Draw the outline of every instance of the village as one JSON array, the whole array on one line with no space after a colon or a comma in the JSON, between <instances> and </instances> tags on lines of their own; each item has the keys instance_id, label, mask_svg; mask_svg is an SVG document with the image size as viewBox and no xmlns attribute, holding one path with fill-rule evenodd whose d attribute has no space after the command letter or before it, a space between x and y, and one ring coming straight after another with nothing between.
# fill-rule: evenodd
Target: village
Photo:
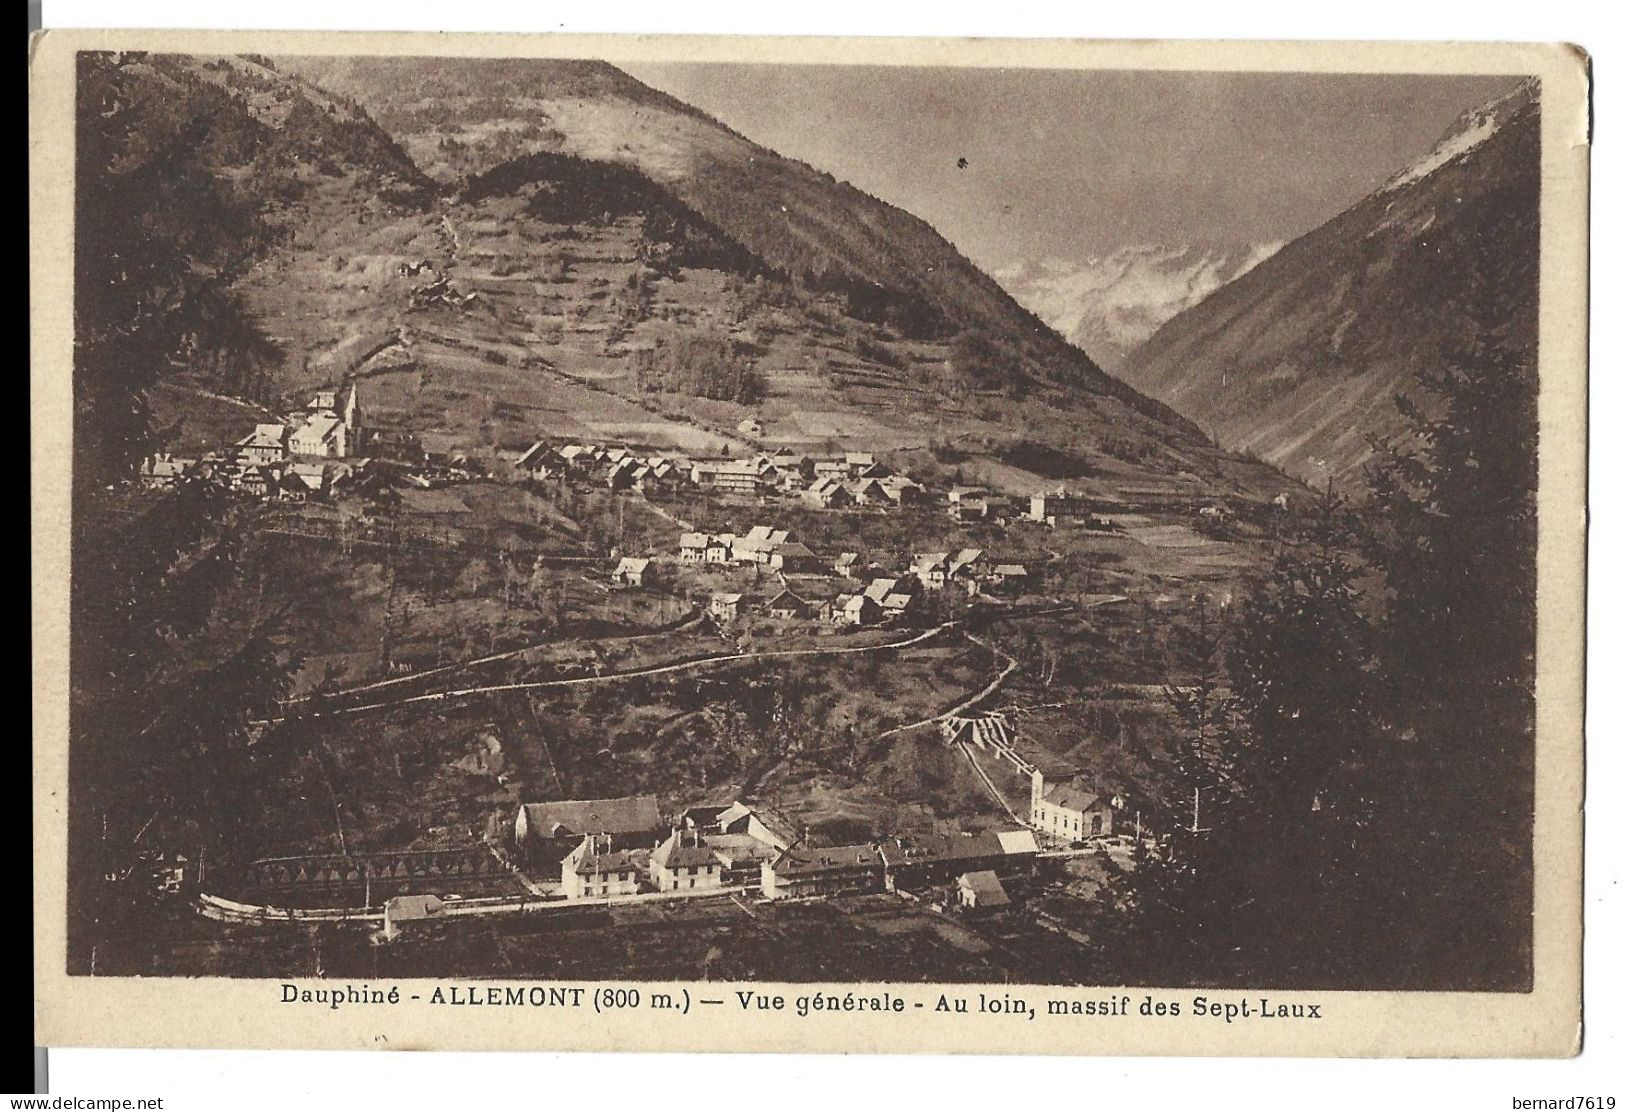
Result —
<instances>
[{"instance_id":1,"label":"village","mask_svg":"<svg viewBox=\"0 0 1625 1112\"><path fill-rule=\"evenodd\" d=\"M1147 512L1174 512L1200 534L1223 536L1238 513L1259 514L1265 504L1245 499L1216 500L1179 485L1122 487L1108 497L1058 488L1022 495L967 484L935 488L860 450L820 456L780 449L734 458L697 458L620 446L539 440L523 451L499 453L500 463L424 452L408 432L367 424L356 384L322 391L280 422L261 423L235 443L190 458L160 452L144 461L139 480L150 489L166 489L186 480L210 483L247 498L277 503L361 501L376 514L388 490L429 490L473 482L510 482L534 491L595 490L638 499L668 519L689 526L665 506L699 506L737 519L743 507L817 513L844 524L880 515L906 515L916 533L930 534L932 519L953 527L983 525L1011 534L1019 523L1112 536L1153 524ZM716 620L729 623L751 613L845 627L915 619L922 594L954 592L963 598L1016 599L1042 586L1042 569L1028 566L1019 555L966 547L888 553L886 563L849 549L816 551L792 528L758 520L740 530L684 528L674 549L631 552L612 545L604 555L604 582L617 589L662 589L700 599ZM1284 510L1289 496L1283 491L1268 506ZM725 575L731 569L750 573L743 579Z\"/></svg>"},{"instance_id":2,"label":"village","mask_svg":"<svg viewBox=\"0 0 1625 1112\"><path fill-rule=\"evenodd\" d=\"M1061 487L1030 493L925 481L865 450L796 452L781 448L716 459L543 437L496 460L424 453L408 433L371 425L353 381L196 458L156 455L141 470L140 483L156 490L199 481L276 512L283 532L315 528L323 513L345 505L356 536L383 535L383 522L412 499L507 488L552 505L590 503L620 524L631 506L657 524L662 541L631 541L606 528L587 550L535 555L537 572L595 588L605 607L644 597L674 624L692 623L734 650L717 659L886 651L954 631L987 628L987 624L1128 602L1108 578L1079 580L1050 537L1207 537L1258 527L1282 506L1200 498L1175 485L1088 494ZM963 831L908 832L843 842L752 801L691 807L647 793L595 798L523 798L510 811L489 811L482 829L429 848L268 856L252 860L225 887L193 882L189 869L165 865L165 889L190 892L204 915L236 923L304 920L382 922L381 940L399 939L408 924L572 906L628 906L725 897L775 903L883 894L919 901L943 913L995 915L1067 880L1064 863L1104 855L1126 868L1158 847L1156 819L1169 808L1140 789L1068 767L1049 781L1037 755L1024 755L1015 720L986 704L1019 663L999 650L1003 666L983 691L919 722L968 768L994 820ZM386 679L323 694L320 715L367 713L445 697L418 680L462 665L445 656L389 669ZM599 662L524 686L619 679ZM701 669L713 658L680 658L644 671ZM468 543L468 531L440 527L438 543ZM852 636L888 631L892 641L851 641ZM294 698L286 713L310 712L307 695ZM525 788L498 772L508 791Z\"/></svg>"}]
</instances>

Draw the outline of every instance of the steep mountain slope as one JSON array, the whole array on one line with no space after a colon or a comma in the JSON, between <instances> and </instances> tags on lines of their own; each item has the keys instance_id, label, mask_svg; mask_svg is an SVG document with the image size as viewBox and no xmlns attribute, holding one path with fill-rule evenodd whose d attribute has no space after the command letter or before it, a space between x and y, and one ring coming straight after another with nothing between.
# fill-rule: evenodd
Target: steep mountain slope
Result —
<instances>
[{"instance_id":1,"label":"steep mountain slope","mask_svg":"<svg viewBox=\"0 0 1625 1112\"><path fill-rule=\"evenodd\" d=\"M122 468L149 445L144 393L159 379L198 379L217 392L254 397L272 389L287 358L312 332L253 310L248 293L261 266L286 252L304 227L426 211L435 186L365 113L255 59L84 52L78 56L75 275L76 442L83 476Z\"/></svg>"},{"instance_id":2,"label":"steep mountain slope","mask_svg":"<svg viewBox=\"0 0 1625 1112\"><path fill-rule=\"evenodd\" d=\"M1030 308L1072 343L1090 353L1104 369L1114 372L1128 352L1145 341L1163 323L1261 262L1282 245L1278 243L1190 245L1140 244L1126 246L1105 256L1076 260L1056 258L1026 261L995 271L993 275L1020 303Z\"/></svg>"},{"instance_id":3,"label":"steep mountain slope","mask_svg":"<svg viewBox=\"0 0 1625 1112\"><path fill-rule=\"evenodd\" d=\"M1392 400L1397 391L1416 395L1413 376L1460 346L1467 323L1460 303L1475 286L1496 296L1505 343L1532 359L1536 343L1539 221L1539 85L1529 80L1492 103L1465 113L1431 151L1389 180L1382 188L1172 319L1125 359L1120 371L1128 381L1190 415L1227 447L1251 452L1305 478L1355 481L1369 453L1367 434L1395 434L1402 428Z\"/></svg>"},{"instance_id":4,"label":"steep mountain slope","mask_svg":"<svg viewBox=\"0 0 1625 1112\"><path fill-rule=\"evenodd\" d=\"M842 297L849 313L916 339L943 338L965 327L985 332L1001 351L1001 366L988 372L997 386L1011 373L1106 394L1139 406L1139 400L1021 307L926 223L827 175L752 143L708 116L601 62L511 59L287 58L281 63L366 105L434 177L450 183L523 154L544 151L634 166L722 229L779 273Z\"/></svg>"},{"instance_id":5,"label":"steep mountain slope","mask_svg":"<svg viewBox=\"0 0 1625 1112\"><path fill-rule=\"evenodd\" d=\"M1199 489L1276 491L1280 475L1217 450L1190 423L1106 375L967 262L925 223L762 148L602 63L345 60L341 62L174 58L140 59L133 81L154 91L133 105L114 148L138 152L168 121L162 82L213 90L187 117L202 137L251 133L257 154L246 163L212 139L196 144L195 171L229 186L252 231L224 234L220 253L234 260L210 277L264 340L253 359L233 348L201 360L181 351L163 389L150 393L177 446L202 447L257 415L207 394L242 395L275 408L319 384L357 379L372 418L417 432L431 449L491 452L549 433L697 451L771 444L950 450L956 459L981 457L1036 489L1064 476L1080 487L1178 480Z\"/></svg>"}]
</instances>

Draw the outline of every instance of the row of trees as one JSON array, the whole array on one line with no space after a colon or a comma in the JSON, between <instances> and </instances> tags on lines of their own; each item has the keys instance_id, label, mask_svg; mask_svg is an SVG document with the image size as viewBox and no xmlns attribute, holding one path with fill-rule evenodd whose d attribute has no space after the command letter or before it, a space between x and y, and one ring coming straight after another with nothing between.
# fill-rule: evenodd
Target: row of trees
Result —
<instances>
[{"instance_id":1,"label":"row of trees","mask_svg":"<svg viewBox=\"0 0 1625 1112\"><path fill-rule=\"evenodd\" d=\"M1096 927L1111 974L1135 982L1507 990L1528 988L1531 974L1536 379L1489 322L1506 318L1479 303L1472 337L1441 370L1422 379L1432 405L1401 401L1411 435L1376 445L1368 500L1356 506L1328 492L1303 515L1263 580L1231 616L1204 629L1206 661L1195 681L1169 691L1181 723L1167 851L1117 879Z\"/></svg>"}]
</instances>

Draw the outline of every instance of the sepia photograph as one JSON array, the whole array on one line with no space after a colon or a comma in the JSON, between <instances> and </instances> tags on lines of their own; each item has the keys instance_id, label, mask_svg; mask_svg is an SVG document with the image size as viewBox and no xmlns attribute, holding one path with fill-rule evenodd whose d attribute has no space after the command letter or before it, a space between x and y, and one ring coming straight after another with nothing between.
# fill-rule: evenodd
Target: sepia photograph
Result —
<instances>
[{"instance_id":1,"label":"sepia photograph","mask_svg":"<svg viewBox=\"0 0 1625 1112\"><path fill-rule=\"evenodd\" d=\"M66 527L60 830L60 969L72 984L265 981L264 1002L363 1002L412 981L441 1004L511 981L555 1004L601 983L718 986L840 984L874 1006L1024 1015L1108 1017L1203 989L1285 1019L1318 1019L1327 994L1394 992L1516 998L1577 980L1579 843L1537 841L1539 759L1578 801L1582 535L1542 533L1583 513L1584 349L1549 335L1548 250L1578 250L1582 310L1555 328L1583 334L1583 170L1558 177L1578 232L1552 240L1552 73L1571 113L1583 71L1550 48L1535 66L1350 67L957 63L950 54L848 64L767 48L708 59L673 51L459 51L394 36L390 50L124 48L116 39L66 47L64 336L71 338L70 455L57 460ZM1547 925L1558 932L1557 983L1536 958ZM1546 869L1562 893L1549 920L1536 913Z\"/></svg>"}]
</instances>

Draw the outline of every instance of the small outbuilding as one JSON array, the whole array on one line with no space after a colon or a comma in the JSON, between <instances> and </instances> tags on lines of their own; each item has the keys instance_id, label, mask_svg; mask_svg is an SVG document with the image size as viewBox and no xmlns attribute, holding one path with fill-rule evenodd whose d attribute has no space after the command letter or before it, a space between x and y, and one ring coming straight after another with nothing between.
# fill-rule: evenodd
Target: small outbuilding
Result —
<instances>
[{"instance_id":1,"label":"small outbuilding","mask_svg":"<svg viewBox=\"0 0 1625 1112\"><path fill-rule=\"evenodd\" d=\"M997 874L989 869L962 874L958 879L957 894L960 905L967 909L989 910L1009 906L1011 902Z\"/></svg>"}]
</instances>

